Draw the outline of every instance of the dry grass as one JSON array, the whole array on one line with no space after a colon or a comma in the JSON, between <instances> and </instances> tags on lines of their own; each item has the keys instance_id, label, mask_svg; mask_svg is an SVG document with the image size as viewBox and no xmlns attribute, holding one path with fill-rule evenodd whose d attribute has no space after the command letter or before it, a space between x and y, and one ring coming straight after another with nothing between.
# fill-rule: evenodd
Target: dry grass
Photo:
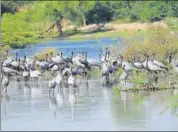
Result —
<instances>
[{"instance_id":1,"label":"dry grass","mask_svg":"<svg viewBox=\"0 0 178 132\"><path fill-rule=\"evenodd\" d=\"M8 49L9 51L10 47L7 45L0 45L0 57L2 60L4 53L4 51Z\"/></svg>"},{"instance_id":2,"label":"dry grass","mask_svg":"<svg viewBox=\"0 0 178 132\"><path fill-rule=\"evenodd\" d=\"M162 27L158 27L153 29L149 35L145 38L143 42L139 42L134 39L135 38L129 39L127 40L125 46L126 44L126 47L123 53L124 57L127 59L131 59L132 56L134 56L138 57L143 56L143 53L147 53L150 55L154 53L156 54L156 58L161 59L159 60L164 60L164 57L168 54L174 52L178 50L178 40L171 35L169 30L168 29L160 28Z\"/></svg>"},{"instance_id":3,"label":"dry grass","mask_svg":"<svg viewBox=\"0 0 178 132\"><path fill-rule=\"evenodd\" d=\"M54 55L55 53L56 55L56 49L50 48L46 49L45 50L41 52L36 54L35 56L39 59L45 59L46 55L46 54L50 54L52 51Z\"/></svg>"},{"instance_id":4,"label":"dry grass","mask_svg":"<svg viewBox=\"0 0 178 132\"><path fill-rule=\"evenodd\" d=\"M168 27L166 23L162 21L161 22L145 23L137 23L139 22L135 23L128 23L114 24L110 23L106 24L106 26L107 28L116 30L121 31L132 31L145 30L149 30L153 28L161 27L167 29Z\"/></svg>"}]
</instances>

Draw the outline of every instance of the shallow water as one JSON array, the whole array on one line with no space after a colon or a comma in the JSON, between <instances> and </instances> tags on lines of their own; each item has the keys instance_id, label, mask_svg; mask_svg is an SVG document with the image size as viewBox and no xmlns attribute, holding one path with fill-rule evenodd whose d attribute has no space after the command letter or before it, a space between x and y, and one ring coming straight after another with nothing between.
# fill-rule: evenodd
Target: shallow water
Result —
<instances>
[{"instance_id":1,"label":"shallow water","mask_svg":"<svg viewBox=\"0 0 178 132\"><path fill-rule=\"evenodd\" d=\"M178 118L174 115L178 111L176 108L172 108L162 114L159 113L167 106L164 102L170 96L178 94L177 89L164 91L150 92L148 91L136 93L130 92L122 92L118 95L113 94L111 86L105 87L102 86L102 79L92 78L88 81L88 85L85 81L78 82L78 88L63 88L62 92L55 91L55 95L49 94L49 90L47 87L47 81L44 83L40 82L40 85L26 85L16 82L11 82L8 88L8 94L3 96L1 99L1 130L12 130L16 131L31 130L50 130L48 131L57 130L122 130L178 130ZM117 41L110 38L103 38L98 40L94 40L76 41L77 42L62 40L63 41L56 40L30 46L30 48L14 50L13 53L18 52L20 56L23 56L27 51L29 56L31 56L40 51L46 48L54 48L63 52L65 56L69 56L71 51L75 52L79 50L87 51L89 59L97 59L99 50L102 45L107 46ZM123 40L119 38L119 42Z\"/></svg>"},{"instance_id":2,"label":"shallow water","mask_svg":"<svg viewBox=\"0 0 178 132\"><path fill-rule=\"evenodd\" d=\"M32 56L39 52L43 51L45 49L50 48L54 48L58 52L60 51L64 53L64 56L71 56L71 53L72 51L75 52L81 51L88 52L88 58L91 59L98 59L98 54L101 47L106 47L113 44L121 44L123 40L123 39L119 37L115 39L111 38L102 38L98 39L82 40L78 41L62 40L53 40L36 44L29 45L27 48L21 49L16 49L12 51L12 55L14 56L17 51L21 57L25 55L27 53L28 56Z\"/></svg>"},{"instance_id":3,"label":"shallow water","mask_svg":"<svg viewBox=\"0 0 178 132\"><path fill-rule=\"evenodd\" d=\"M109 87L103 87L101 80L94 80L96 81L88 80L88 87L85 81L77 82L80 87L76 88L63 88L59 93L57 88L53 97L52 92L49 96L49 91L45 84L41 87L40 85L37 87L30 85L30 87L26 86L22 83L21 85L16 82L11 83L8 88L8 95L1 100L1 129L4 130L62 130L178 130L178 124L177 126L178 118L173 114L178 111L177 109L173 108L167 111L161 115L160 112L167 106L164 102L165 99L170 96L178 93L177 89L171 91L145 92L136 93L130 92L123 92L119 95L113 95L112 89ZM134 98L141 97L141 102L139 103L133 99L133 95Z\"/></svg>"}]
</instances>

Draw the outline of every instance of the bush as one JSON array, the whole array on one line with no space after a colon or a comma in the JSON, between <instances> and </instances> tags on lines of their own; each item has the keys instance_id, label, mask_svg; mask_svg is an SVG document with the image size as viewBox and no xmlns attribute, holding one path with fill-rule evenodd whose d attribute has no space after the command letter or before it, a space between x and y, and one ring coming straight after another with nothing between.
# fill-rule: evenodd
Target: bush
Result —
<instances>
[{"instance_id":1,"label":"bush","mask_svg":"<svg viewBox=\"0 0 178 132\"><path fill-rule=\"evenodd\" d=\"M56 55L56 49L50 48L46 49L45 50L41 52L36 54L35 56L39 59L45 59L46 55L46 54L50 54L52 51L54 55L55 53Z\"/></svg>"},{"instance_id":2,"label":"bush","mask_svg":"<svg viewBox=\"0 0 178 132\"><path fill-rule=\"evenodd\" d=\"M165 20L170 29L174 30L178 30L178 19L176 18L168 18Z\"/></svg>"},{"instance_id":3,"label":"bush","mask_svg":"<svg viewBox=\"0 0 178 132\"><path fill-rule=\"evenodd\" d=\"M154 53L155 53L157 58L161 60L165 60L166 55L169 53L173 52L178 51L178 40L171 35L169 30L160 28L159 27L154 30L150 32L153 32L145 38L143 42L137 42L135 38L128 38L126 42L125 41L126 46L123 52L124 57L127 59L131 59L132 57L133 56L138 57L142 57L144 53L149 53L147 54L151 55Z\"/></svg>"}]
</instances>

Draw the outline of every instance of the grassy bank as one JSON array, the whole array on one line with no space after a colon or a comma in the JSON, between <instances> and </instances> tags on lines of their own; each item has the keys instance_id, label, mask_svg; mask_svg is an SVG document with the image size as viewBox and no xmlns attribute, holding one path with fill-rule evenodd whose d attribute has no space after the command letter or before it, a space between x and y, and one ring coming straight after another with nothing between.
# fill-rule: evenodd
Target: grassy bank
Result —
<instances>
[{"instance_id":1,"label":"grassy bank","mask_svg":"<svg viewBox=\"0 0 178 132\"><path fill-rule=\"evenodd\" d=\"M92 28L92 25L88 25L85 27L78 27L78 29L68 29L64 31L63 32L63 36L62 34L63 39L74 41L80 40L95 39L106 37L112 37L110 38L120 37L124 38L131 37L139 36L148 37L152 34L155 27L160 26L163 28L166 27L169 31L173 31L177 32L178 30L178 20L173 18L171 18L164 21L165 22L150 23L127 23L129 22L124 23L120 20L119 22L115 21L111 22L112 23L107 23L104 29L98 30L97 27ZM17 13L14 15L5 14L3 17L2 24L2 44L8 46L12 48L23 48L27 45L29 44L33 44L48 40L55 38L58 38L57 35L58 34L56 30L54 30L51 32L43 32L50 27L51 23L41 23L33 22L35 23L25 22L24 19L27 20L21 16L23 14L21 13ZM20 20L19 17L22 17Z\"/></svg>"},{"instance_id":2,"label":"grassy bank","mask_svg":"<svg viewBox=\"0 0 178 132\"><path fill-rule=\"evenodd\" d=\"M68 40L74 40L89 39L96 39L106 37L106 38L108 37L112 37L112 38L116 37L120 37L124 38L128 36L145 36L149 34L151 32L149 31L126 31L110 30L95 30L97 31L87 32L68 31L64 34L71 34L69 33L73 32L73 35L68 35L65 37L64 38Z\"/></svg>"}]
</instances>

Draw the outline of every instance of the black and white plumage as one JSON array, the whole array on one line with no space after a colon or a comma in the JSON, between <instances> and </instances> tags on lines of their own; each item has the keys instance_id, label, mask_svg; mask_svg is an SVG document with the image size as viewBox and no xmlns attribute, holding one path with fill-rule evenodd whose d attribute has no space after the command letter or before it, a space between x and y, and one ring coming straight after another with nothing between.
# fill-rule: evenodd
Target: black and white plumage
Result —
<instances>
[{"instance_id":1,"label":"black and white plumage","mask_svg":"<svg viewBox=\"0 0 178 132\"><path fill-rule=\"evenodd\" d=\"M177 74L178 72L178 62L174 61L176 60L171 59L171 63L170 64L172 65L173 69Z\"/></svg>"},{"instance_id":2,"label":"black and white plumage","mask_svg":"<svg viewBox=\"0 0 178 132\"><path fill-rule=\"evenodd\" d=\"M68 58L63 58L63 53L61 53L61 56L64 62L67 64L71 63L72 65L72 57Z\"/></svg>"},{"instance_id":3,"label":"black and white plumage","mask_svg":"<svg viewBox=\"0 0 178 132\"><path fill-rule=\"evenodd\" d=\"M20 73L18 71L8 67L2 67L2 71L6 74L14 74L18 75Z\"/></svg>"},{"instance_id":4,"label":"black and white plumage","mask_svg":"<svg viewBox=\"0 0 178 132\"><path fill-rule=\"evenodd\" d=\"M26 69L22 72L22 76L25 82L28 81L29 81L30 77L30 72L25 68Z\"/></svg>"},{"instance_id":5,"label":"black and white plumage","mask_svg":"<svg viewBox=\"0 0 178 132\"><path fill-rule=\"evenodd\" d=\"M57 54L56 56L51 58L52 61L57 64L65 64L65 62L62 58L62 52L61 54Z\"/></svg>"},{"instance_id":6,"label":"black and white plumage","mask_svg":"<svg viewBox=\"0 0 178 132\"><path fill-rule=\"evenodd\" d=\"M42 73L38 70L30 70L30 78L35 79L39 79L41 77Z\"/></svg>"},{"instance_id":7,"label":"black and white plumage","mask_svg":"<svg viewBox=\"0 0 178 132\"><path fill-rule=\"evenodd\" d=\"M86 61L85 57L78 55L74 57L73 55L73 51L72 54L72 61L74 65L85 68L89 70L91 69L90 65L89 65L88 61Z\"/></svg>"},{"instance_id":8,"label":"black and white plumage","mask_svg":"<svg viewBox=\"0 0 178 132\"><path fill-rule=\"evenodd\" d=\"M68 79L68 82L69 86L76 87L77 86L76 83L76 77L72 74L71 74Z\"/></svg>"},{"instance_id":9,"label":"black and white plumage","mask_svg":"<svg viewBox=\"0 0 178 132\"><path fill-rule=\"evenodd\" d=\"M125 87L126 84L126 80L128 79L128 73L125 71L123 71L120 76L119 78L122 84L123 82Z\"/></svg>"},{"instance_id":10,"label":"black and white plumage","mask_svg":"<svg viewBox=\"0 0 178 132\"><path fill-rule=\"evenodd\" d=\"M144 62L137 61L134 57L132 63L135 68L140 69L144 68L143 63Z\"/></svg>"},{"instance_id":11,"label":"black and white plumage","mask_svg":"<svg viewBox=\"0 0 178 132\"><path fill-rule=\"evenodd\" d=\"M3 62L2 66L6 67L10 67L11 66L12 58L11 57L7 57L7 59L3 61Z\"/></svg>"},{"instance_id":12,"label":"black and white plumage","mask_svg":"<svg viewBox=\"0 0 178 132\"><path fill-rule=\"evenodd\" d=\"M49 88L54 90L55 89L57 85L56 80L54 77L50 82L49 80L48 86Z\"/></svg>"},{"instance_id":13,"label":"black and white plumage","mask_svg":"<svg viewBox=\"0 0 178 132\"><path fill-rule=\"evenodd\" d=\"M63 75L65 75L67 73L69 76L68 81L68 85L74 87L78 86L76 84L76 75L72 70L72 68L68 68L63 71Z\"/></svg>"},{"instance_id":14,"label":"black and white plumage","mask_svg":"<svg viewBox=\"0 0 178 132\"><path fill-rule=\"evenodd\" d=\"M153 54L153 56L152 60L153 64L157 65L158 66L163 69L168 70L168 67L161 62L160 62L156 60L155 59L155 54Z\"/></svg>"},{"instance_id":15,"label":"black and white plumage","mask_svg":"<svg viewBox=\"0 0 178 132\"><path fill-rule=\"evenodd\" d=\"M156 73L156 74L161 71L164 72L166 72L166 70L155 64L151 61L148 60L149 56L147 55L146 54L146 59L143 63L143 65L148 71Z\"/></svg>"}]
</instances>

